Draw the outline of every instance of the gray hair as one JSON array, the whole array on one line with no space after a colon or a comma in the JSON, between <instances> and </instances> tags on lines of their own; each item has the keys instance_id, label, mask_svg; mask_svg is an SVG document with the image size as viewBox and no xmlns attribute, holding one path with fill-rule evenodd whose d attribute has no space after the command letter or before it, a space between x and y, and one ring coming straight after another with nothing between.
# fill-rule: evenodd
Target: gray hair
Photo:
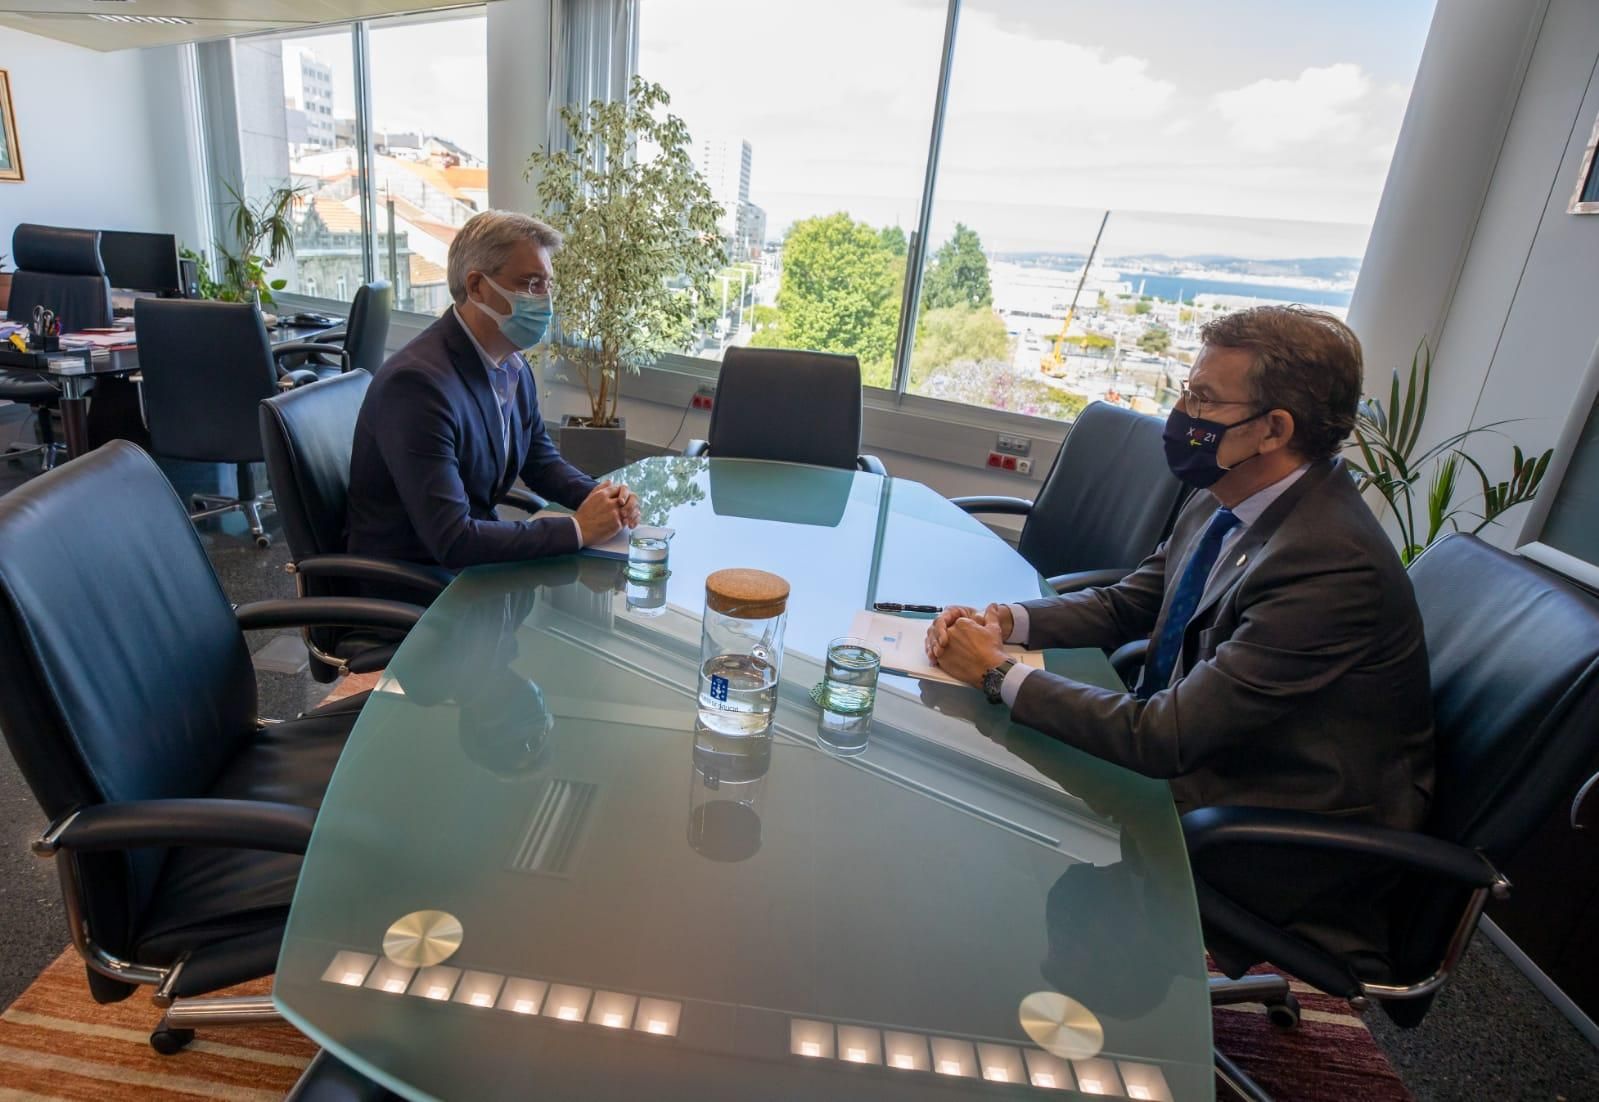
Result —
<instances>
[{"instance_id":1,"label":"gray hair","mask_svg":"<svg viewBox=\"0 0 1599 1102\"><path fill-rule=\"evenodd\" d=\"M462 226L449 247L447 262L447 285L455 303L464 302L467 296L466 279L470 271L493 273L503 266L518 243L526 239L552 252L561 248L562 236L558 231L540 220L519 212L490 209L475 214Z\"/></svg>"}]
</instances>

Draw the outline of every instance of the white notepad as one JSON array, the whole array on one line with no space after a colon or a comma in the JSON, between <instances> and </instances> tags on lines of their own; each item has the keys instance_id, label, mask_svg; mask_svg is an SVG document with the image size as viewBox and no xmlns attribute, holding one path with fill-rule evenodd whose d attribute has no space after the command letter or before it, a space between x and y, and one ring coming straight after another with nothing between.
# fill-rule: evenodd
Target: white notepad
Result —
<instances>
[{"instance_id":1,"label":"white notepad","mask_svg":"<svg viewBox=\"0 0 1599 1102\"><path fill-rule=\"evenodd\" d=\"M931 620L863 610L856 614L850 633L864 640L880 654L882 669L907 676L950 684L962 684L929 661L925 651L925 638ZM1038 668L1044 667L1043 653L1012 645L1005 648L1006 653L1019 663Z\"/></svg>"},{"instance_id":2,"label":"white notepad","mask_svg":"<svg viewBox=\"0 0 1599 1102\"><path fill-rule=\"evenodd\" d=\"M625 561L629 556L630 539L634 534L670 540L675 534L675 529L642 525L633 529L623 528L606 541L581 548L579 554L602 558ZM533 520L557 517L571 517L571 513L553 509L546 509L535 513Z\"/></svg>"}]
</instances>

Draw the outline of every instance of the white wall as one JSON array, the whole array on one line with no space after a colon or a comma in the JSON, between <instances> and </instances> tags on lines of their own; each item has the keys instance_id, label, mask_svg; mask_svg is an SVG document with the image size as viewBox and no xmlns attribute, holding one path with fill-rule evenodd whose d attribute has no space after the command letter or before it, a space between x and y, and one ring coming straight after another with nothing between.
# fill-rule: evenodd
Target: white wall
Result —
<instances>
[{"instance_id":1,"label":"white wall","mask_svg":"<svg viewBox=\"0 0 1599 1102\"><path fill-rule=\"evenodd\" d=\"M8 70L25 177L22 183L0 183L0 252L9 253L12 231L19 222L170 232L193 244L201 238L194 196L196 181L189 137L192 128L183 82L184 47L171 47L103 53L0 27L0 66Z\"/></svg>"},{"instance_id":2,"label":"white wall","mask_svg":"<svg viewBox=\"0 0 1599 1102\"><path fill-rule=\"evenodd\" d=\"M1508 474L1510 441L1535 454L1554 444L1599 336L1599 216L1566 214L1586 143L1599 113L1599 82L1594 75L1599 52L1599 23L1590 0L1551 0L1518 91L1506 98L1513 110L1437 345L1429 435L1436 439L1463 426L1515 418L1502 430L1510 440L1479 436L1469 448L1495 478ZM1483 533L1500 545L1511 546L1522 522L1519 510L1503 526Z\"/></svg>"}]
</instances>

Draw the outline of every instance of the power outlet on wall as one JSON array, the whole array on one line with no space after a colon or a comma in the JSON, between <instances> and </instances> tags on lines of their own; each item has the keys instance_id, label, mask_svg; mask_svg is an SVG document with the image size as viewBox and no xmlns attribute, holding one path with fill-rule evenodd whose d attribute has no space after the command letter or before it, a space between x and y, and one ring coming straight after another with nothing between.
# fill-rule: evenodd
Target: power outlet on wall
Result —
<instances>
[{"instance_id":1,"label":"power outlet on wall","mask_svg":"<svg viewBox=\"0 0 1599 1102\"><path fill-rule=\"evenodd\" d=\"M699 387L691 399L691 408L701 410L710 410L714 404L715 387L706 385Z\"/></svg>"}]
</instances>

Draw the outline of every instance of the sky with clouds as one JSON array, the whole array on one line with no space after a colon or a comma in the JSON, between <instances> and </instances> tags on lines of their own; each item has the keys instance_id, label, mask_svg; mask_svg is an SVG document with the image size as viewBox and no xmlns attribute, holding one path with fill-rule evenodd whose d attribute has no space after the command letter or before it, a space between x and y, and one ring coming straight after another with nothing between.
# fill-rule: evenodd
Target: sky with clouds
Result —
<instances>
[{"instance_id":1,"label":"sky with clouds","mask_svg":"<svg viewBox=\"0 0 1599 1102\"><path fill-rule=\"evenodd\" d=\"M1430 19L1433 0L1358 0L1314 4L1291 0L965 0L960 19L931 232L941 239L959 219L977 228L990 249L1087 249L1103 208L1116 210L1106 235L1106 251L1225 252L1251 256L1356 255L1363 251ZM643 0L640 72L666 86L691 132L744 137L753 147L751 199L766 208L774 232L799 217L843 208L868 221L914 226L923 178L946 5L936 0Z\"/></svg>"},{"instance_id":2,"label":"sky with clouds","mask_svg":"<svg viewBox=\"0 0 1599 1102\"><path fill-rule=\"evenodd\" d=\"M1104 246L1107 252L1228 253L1247 256L1360 255L1365 244L1432 12L1432 0L963 0L931 231L941 241L959 220L976 227L991 250L1087 250L1103 209L1114 209ZM694 135L747 138L753 147L751 198L766 209L773 235L798 218L840 210L876 224L915 227L922 187L946 13L946 0L641 0L640 72L665 86ZM445 22L378 21L372 33L374 115L382 127L420 127L480 152L486 148L485 20L479 11ZM352 111L348 32L302 38L285 50L286 93L298 82L292 52L302 44L334 64L335 111Z\"/></svg>"}]
</instances>

